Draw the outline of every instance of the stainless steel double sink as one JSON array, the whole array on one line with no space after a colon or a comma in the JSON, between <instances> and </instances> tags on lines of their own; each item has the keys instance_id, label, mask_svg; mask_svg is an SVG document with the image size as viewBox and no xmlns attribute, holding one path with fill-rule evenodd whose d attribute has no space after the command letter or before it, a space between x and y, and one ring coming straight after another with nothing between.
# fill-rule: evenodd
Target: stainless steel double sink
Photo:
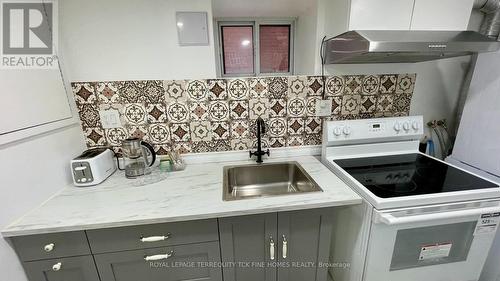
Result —
<instances>
[{"instance_id":1,"label":"stainless steel double sink","mask_svg":"<svg viewBox=\"0 0 500 281\"><path fill-rule=\"evenodd\" d=\"M293 161L291 162L284 162L230 166L223 167L223 200L226 201L260 197L264 197L291 194L298 194L310 192L322 192L322 190L318 185L305 171L298 162Z\"/></svg>"}]
</instances>

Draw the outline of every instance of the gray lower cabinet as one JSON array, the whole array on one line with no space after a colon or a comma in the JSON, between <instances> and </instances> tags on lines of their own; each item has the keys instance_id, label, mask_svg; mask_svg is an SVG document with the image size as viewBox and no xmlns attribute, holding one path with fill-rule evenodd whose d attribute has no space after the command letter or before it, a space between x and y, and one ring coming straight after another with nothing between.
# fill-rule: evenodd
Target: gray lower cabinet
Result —
<instances>
[{"instance_id":1,"label":"gray lower cabinet","mask_svg":"<svg viewBox=\"0 0 500 281\"><path fill-rule=\"evenodd\" d=\"M227 218L223 218L219 220L221 250L223 262L236 264L224 267L224 281L306 281L327 281L327 268L318 265L328 262L332 222L331 209L320 209L266 214ZM265 267L259 267L263 263Z\"/></svg>"},{"instance_id":2,"label":"gray lower cabinet","mask_svg":"<svg viewBox=\"0 0 500 281\"><path fill-rule=\"evenodd\" d=\"M332 228L332 208L273 213L196 221L125 227L96 230L24 236L12 238L13 244L21 260L30 281L195 281L284 281L327 281L327 266L317 266L328 261Z\"/></svg>"},{"instance_id":3,"label":"gray lower cabinet","mask_svg":"<svg viewBox=\"0 0 500 281\"><path fill-rule=\"evenodd\" d=\"M219 219L219 225L222 260L225 265L223 269L224 275L224 281L275 281L277 277L275 268L270 263L275 262L277 258L276 246L277 246L277 213L268 214L233 217ZM274 257L271 252L274 247ZM265 263L261 268L260 263Z\"/></svg>"},{"instance_id":4,"label":"gray lower cabinet","mask_svg":"<svg viewBox=\"0 0 500 281\"><path fill-rule=\"evenodd\" d=\"M91 251L84 231L77 231L73 232L66 232L46 234L31 235L14 237L10 238L15 249L19 257L22 261L28 261L76 256L90 255Z\"/></svg>"},{"instance_id":5,"label":"gray lower cabinet","mask_svg":"<svg viewBox=\"0 0 500 281\"><path fill-rule=\"evenodd\" d=\"M149 248L170 246L174 245L217 241L219 240L218 233L217 219L178 222L132 226L113 228L90 230L86 232L93 253L96 254L111 252ZM141 241L141 238L147 238L164 237L163 239L155 239L148 241Z\"/></svg>"},{"instance_id":6,"label":"gray lower cabinet","mask_svg":"<svg viewBox=\"0 0 500 281\"><path fill-rule=\"evenodd\" d=\"M93 259L91 255L85 256L70 257L62 258L25 262L23 264L28 280L33 281L99 281L99 279Z\"/></svg>"},{"instance_id":7,"label":"gray lower cabinet","mask_svg":"<svg viewBox=\"0 0 500 281\"><path fill-rule=\"evenodd\" d=\"M155 281L186 280L209 281L222 281L222 274L220 266L220 255L219 242L210 242L173 246L100 254L95 255L95 259L101 279L101 281Z\"/></svg>"},{"instance_id":8,"label":"gray lower cabinet","mask_svg":"<svg viewBox=\"0 0 500 281\"><path fill-rule=\"evenodd\" d=\"M278 256L280 261L286 262L286 266L278 267L278 281L327 281L328 269L325 265L329 260L329 254L332 230L332 221L331 209L314 209L312 210L306 210L278 213L279 254Z\"/></svg>"}]
</instances>

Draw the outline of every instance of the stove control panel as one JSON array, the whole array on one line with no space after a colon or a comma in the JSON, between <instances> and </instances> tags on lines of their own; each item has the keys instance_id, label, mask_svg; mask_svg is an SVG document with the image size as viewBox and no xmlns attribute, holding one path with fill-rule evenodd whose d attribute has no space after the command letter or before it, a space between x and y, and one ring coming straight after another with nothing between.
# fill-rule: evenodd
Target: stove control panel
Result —
<instances>
[{"instance_id":1,"label":"stove control panel","mask_svg":"<svg viewBox=\"0 0 500 281\"><path fill-rule=\"evenodd\" d=\"M325 122L324 138L329 142L338 143L369 143L389 141L408 140L415 140L420 139L423 135L424 124L422 116L407 116L403 117L395 117L368 119L332 121Z\"/></svg>"}]
</instances>

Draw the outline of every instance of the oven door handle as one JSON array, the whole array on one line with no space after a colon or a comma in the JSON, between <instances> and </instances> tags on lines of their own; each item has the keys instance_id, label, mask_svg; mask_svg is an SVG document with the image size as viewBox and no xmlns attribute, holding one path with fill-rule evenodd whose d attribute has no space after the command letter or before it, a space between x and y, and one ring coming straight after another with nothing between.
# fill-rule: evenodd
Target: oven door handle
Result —
<instances>
[{"instance_id":1,"label":"oven door handle","mask_svg":"<svg viewBox=\"0 0 500 281\"><path fill-rule=\"evenodd\" d=\"M456 218L461 218L471 216L478 216L482 214L500 212L500 207L497 206L495 207L477 208L471 209L458 210L424 214L416 215L401 216L399 217L395 216L391 213L374 212L374 223L382 223L388 225L394 225L411 223L415 223L427 221L444 220Z\"/></svg>"}]
</instances>

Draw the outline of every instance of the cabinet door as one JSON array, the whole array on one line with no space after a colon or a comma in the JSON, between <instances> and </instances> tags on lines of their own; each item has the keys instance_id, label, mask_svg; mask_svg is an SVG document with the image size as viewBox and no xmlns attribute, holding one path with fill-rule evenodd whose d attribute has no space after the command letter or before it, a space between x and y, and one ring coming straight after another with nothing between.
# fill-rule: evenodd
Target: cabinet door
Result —
<instances>
[{"instance_id":1,"label":"cabinet door","mask_svg":"<svg viewBox=\"0 0 500 281\"><path fill-rule=\"evenodd\" d=\"M222 281L222 275L221 268L216 266L220 263L219 244L216 242L208 242L193 244L129 251L101 254L95 255L96 264L102 281L166 281L181 280L186 281L190 280L205 281Z\"/></svg>"},{"instance_id":2,"label":"cabinet door","mask_svg":"<svg viewBox=\"0 0 500 281\"><path fill-rule=\"evenodd\" d=\"M223 271L225 281L272 281L276 280L276 268L268 264L277 261L277 213L225 218L219 219L219 225L222 260L227 263L235 263L234 266L226 266Z\"/></svg>"},{"instance_id":3,"label":"cabinet door","mask_svg":"<svg viewBox=\"0 0 500 281\"><path fill-rule=\"evenodd\" d=\"M314 209L280 213L278 215L278 232L279 238L278 257L280 262L286 262L287 266L282 267L278 267L278 281L301 281L306 280L327 281L327 266L320 266L320 263L326 264L329 260L329 252L331 240L332 224L332 220L331 209Z\"/></svg>"},{"instance_id":4,"label":"cabinet door","mask_svg":"<svg viewBox=\"0 0 500 281\"><path fill-rule=\"evenodd\" d=\"M128 250L135 250L147 248L166 247L175 245L208 242L219 240L218 228L216 219L210 219L206 220L188 221L155 224L99 229L86 231L92 252L95 254ZM153 239L153 241L144 241L140 238L155 237L160 237L163 236L163 239Z\"/></svg>"},{"instance_id":5,"label":"cabinet door","mask_svg":"<svg viewBox=\"0 0 500 281\"><path fill-rule=\"evenodd\" d=\"M409 30L411 21L414 0L352 0L351 4L349 26L349 30Z\"/></svg>"},{"instance_id":6,"label":"cabinet door","mask_svg":"<svg viewBox=\"0 0 500 281\"><path fill-rule=\"evenodd\" d=\"M44 260L27 262L23 264L28 280L33 281L99 281L99 279L92 256L88 255L86 256L71 257L65 258Z\"/></svg>"},{"instance_id":7,"label":"cabinet door","mask_svg":"<svg viewBox=\"0 0 500 281\"><path fill-rule=\"evenodd\" d=\"M0 135L16 131L27 129L62 120L71 118L72 114L70 105L62 77L59 70L46 69L40 70L32 69L28 70L24 69L0 69L0 84L3 88L2 95L2 109L0 112Z\"/></svg>"},{"instance_id":8,"label":"cabinet door","mask_svg":"<svg viewBox=\"0 0 500 281\"><path fill-rule=\"evenodd\" d=\"M433 0L415 0L415 5L412 18L411 29L414 30L467 30L468 24L472 9L474 0L441 0L437 1Z\"/></svg>"},{"instance_id":9,"label":"cabinet door","mask_svg":"<svg viewBox=\"0 0 500 281\"><path fill-rule=\"evenodd\" d=\"M20 236L10 238L19 257L23 261L29 261L60 258L75 256L82 256L91 254L90 248L84 231L75 231L73 232L66 232Z\"/></svg>"}]
</instances>

